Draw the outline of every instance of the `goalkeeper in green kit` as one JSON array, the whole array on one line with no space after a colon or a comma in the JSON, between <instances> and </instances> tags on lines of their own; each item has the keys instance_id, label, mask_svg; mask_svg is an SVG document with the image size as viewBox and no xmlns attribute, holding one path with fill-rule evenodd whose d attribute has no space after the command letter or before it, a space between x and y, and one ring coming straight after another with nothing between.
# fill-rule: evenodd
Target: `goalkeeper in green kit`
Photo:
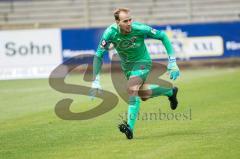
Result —
<instances>
[{"instance_id":1,"label":"goalkeeper in green kit","mask_svg":"<svg viewBox=\"0 0 240 159\"><path fill-rule=\"evenodd\" d=\"M152 61L144 41L145 38L151 38L161 40L167 51L168 57L168 64L167 68L170 75L170 79L176 80L180 73L176 61L171 43L168 38L166 34L162 31L156 30L144 24L137 22L132 22L129 9L123 8L118 8L114 13L116 23L113 24L106 29L103 35L94 58L93 67L94 80L92 83L92 88L90 94L93 98L96 91L101 90L100 79L100 72L102 64L102 59L103 55L108 49L110 44L112 44L116 50L120 58L122 70L128 80L127 85L127 92L129 97L128 116L128 120L119 125L119 130L126 135L127 139L132 139L133 135L134 127L140 105L140 98L144 101L150 98L160 96L167 96L170 102L171 109L176 109L178 104L177 98L178 88L176 87L171 88L167 88L156 85L148 85L144 84L145 81L151 70L152 65ZM144 88L144 94L138 92ZM146 87L148 89L145 91Z\"/></svg>"}]
</instances>

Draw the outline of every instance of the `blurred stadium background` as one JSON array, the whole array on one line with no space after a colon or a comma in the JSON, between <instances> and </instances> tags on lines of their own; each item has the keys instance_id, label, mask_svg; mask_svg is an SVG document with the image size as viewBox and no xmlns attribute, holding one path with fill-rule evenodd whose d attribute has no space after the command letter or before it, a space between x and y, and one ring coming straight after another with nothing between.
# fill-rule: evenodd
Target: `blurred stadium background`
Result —
<instances>
[{"instance_id":1,"label":"blurred stadium background","mask_svg":"<svg viewBox=\"0 0 240 159\"><path fill-rule=\"evenodd\" d=\"M122 0L105 0L101 1L97 0L54 0L50 1L44 0L1 0L0 8L1 10L0 19L1 29L18 28L40 28L59 27L63 28L68 27L86 28L93 27L105 27L113 22L112 11L118 7L128 7L131 9L135 19L144 23L155 25L183 23L200 23L226 21L238 21L240 17L240 2L237 0L184 0L180 1L176 0L151 0L147 1L143 0L134 1Z\"/></svg>"},{"instance_id":2,"label":"blurred stadium background","mask_svg":"<svg viewBox=\"0 0 240 159\"><path fill-rule=\"evenodd\" d=\"M239 97L240 59L240 0L125 0L54 0L50 1L44 0L0 0L0 128L0 159L21 158L85 158L167 158L238 158L240 154L239 148L240 144L239 139L239 121L240 101ZM66 82L78 85L91 86L90 82L83 81L83 65L85 58L77 58L77 55L94 54L104 29L114 22L113 10L120 7L130 8L134 20L142 22L161 30L165 30L173 44L181 71L181 78L173 83L180 88L179 98L180 106L177 113L190 113L188 120L165 119L151 120L138 120L134 140L129 142L118 131L116 126L120 121L121 114L127 111L127 104L120 98L118 105L111 111L96 118L84 121L68 121L58 118L54 111L55 106L58 101L66 97L74 99L71 108L72 112L83 112L92 108L100 103L100 98L92 101L86 96L74 94L66 94L55 91L49 86L48 81L49 74L60 64L67 61L68 66L80 65L66 78ZM175 113L169 110L168 101L163 98L152 99L142 104L141 112L159 112L159 109L168 114ZM147 39L146 43L154 60L166 63L165 50L160 42L153 40ZM103 88L112 92L116 93L112 84L109 70L113 49L104 58L104 73L102 79ZM163 78L168 80L166 73Z\"/></svg>"}]
</instances>

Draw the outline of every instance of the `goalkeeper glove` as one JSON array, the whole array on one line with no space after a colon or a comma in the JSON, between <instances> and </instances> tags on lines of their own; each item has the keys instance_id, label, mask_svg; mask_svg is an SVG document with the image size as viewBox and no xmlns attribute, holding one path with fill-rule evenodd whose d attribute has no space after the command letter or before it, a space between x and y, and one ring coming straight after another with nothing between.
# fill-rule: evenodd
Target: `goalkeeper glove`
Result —
<instances>
[{"instance_id":1,"label":"goalkeeper glove","mask_svg":"<svg viewBox=\"0 0 240 159\"><path fill-rule=\"evenodd\" d=\"M102 88L100 84L100 77L98 74L95 79L92 83L91 90L90 88L89 95L92 101L94 99L97 93L101 94L102 92Z\"/></svg>"},{"instance_id":2,"label":"goalkeeper glove","mask_svg":"<svg viewBox=\"0 0 240 159\"><path fill-rule=\"evenodd\" d=\"M167 69L170 75L170 79L175 80L179 77L177 76L180 76L180 72L178 67L176 63L176 58L171 56L169 56Z\"/></svg>"}]
</instances>

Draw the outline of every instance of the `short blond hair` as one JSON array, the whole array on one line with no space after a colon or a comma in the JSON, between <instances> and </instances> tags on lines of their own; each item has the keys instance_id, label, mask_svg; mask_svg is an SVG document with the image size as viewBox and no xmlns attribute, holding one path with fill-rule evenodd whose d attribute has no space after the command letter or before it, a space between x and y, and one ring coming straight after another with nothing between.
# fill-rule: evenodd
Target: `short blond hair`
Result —
<instances>
[{"instance_id":1,"label":"short blond hair","mask_svg":"<svg viewBox=\"0 0 240 159\"><path fill-rule=\"evenodd\" d=\"M113 13L114 13L114 15L115 20L120 20L119 17L120 12L124 12L129 13L130 11L130 9L126 8L120 8L116 9Z\"/></svg>"}]
</instances>

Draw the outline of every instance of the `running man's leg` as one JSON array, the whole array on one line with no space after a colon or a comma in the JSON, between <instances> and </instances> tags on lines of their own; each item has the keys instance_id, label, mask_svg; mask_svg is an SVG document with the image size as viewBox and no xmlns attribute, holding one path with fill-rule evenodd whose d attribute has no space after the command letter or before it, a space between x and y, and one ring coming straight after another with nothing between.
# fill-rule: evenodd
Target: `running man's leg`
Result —
<instances>
[{"instance_id":1,"label":"running man's leg","mask_svg":"<svg viewBox=\"0 0 240 159\"><path fill-rule=\"evenodd\" d=\"M128 115L128 119L127 123L130 127L133 132L134 128L134 127L139 110L140 106L140 99L138 95L138 92L143 83L143 80L139 77L137 76L133 76L129 78L127 85L127 90L129 98Z\"/></svg>"},{"instance_id":2,"label":"running man's leg","mask_svg":"<svg viewBox=\"0 0 240 159\"><path fill-rule=\"evenodd\" d=\"M139 91L139 95L143 101L145 101L150 98L161 96L165 96L170 97L173 95L173 89L171 88L163 87L158 85L150 84L143 84L140 89Z\"/></svg>"},{"instance_id":3,"label":"running man's leg","mask_svg":"<svg viewBox=\"0 0 240 159\"><path fill-rule=\"evenodd\" d=\"M178 88L176 87L170 88L162 87L158 85L144 84L143 84L140 89L138 93L138 94L144 102L150 98L161 96L167 96L170 102L170 106L172 110L175 110L177 108L178 104L177 96L178 90Z\"/></svg>"},{"instance_id":4,"label":"running man's leg","mask_svg":"<svg viewBox=\"0 0 240 159\"><path fill-rule=\"evenodd\" d=\"M127 91L129 98L128 115L127 122L125 122L119 125L119 130L123 133L125 134L128 139L132 139L133 137L133 133L134 127L139 110L140 104L140 99L138 95L138 91L141 86L143 82L143 80L139 77L135 76L131 76L128 81L127 84Z\"/></svg>"}]
</instances>

